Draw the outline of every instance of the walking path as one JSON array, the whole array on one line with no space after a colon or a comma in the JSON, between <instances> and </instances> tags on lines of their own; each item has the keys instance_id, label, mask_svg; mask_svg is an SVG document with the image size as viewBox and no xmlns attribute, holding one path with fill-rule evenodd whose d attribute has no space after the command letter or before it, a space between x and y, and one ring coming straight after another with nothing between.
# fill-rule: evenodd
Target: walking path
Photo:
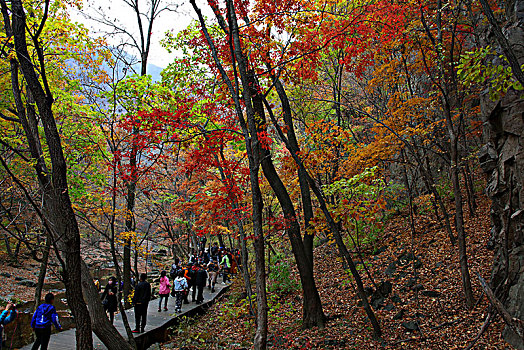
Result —
<instances>
[{"instance_id":1,"label":"walking path","mask_svg":"<svg viewBox=\"0 0 524 350\"><path fill-rule=\"evenodd\" d=\"M135 337L147 335L147 333L152 332L168 323L177 317L182 316L201 306L195 303L185 304L182 305L182 313L178 314L174 313L175 307L175 298L171 296L168 300L168 307L169 311L164 311L158 312L158 299L153 300L149 303L146 328L144 333L138 333L134 334ZM48 348L53 350L70 349L76 349L75 329L71 329L52 335L50 341ZM227 285L218 283L215 288L215 293L211 293L207 286L204 290L204 305L213 301ZM121 315L117 314L115 317L114 324L117 330L126 338L127 338ZM131 329L134 329L135 323L134 309L130 308L126 313ZM94 349L107 349L93 333L94 343ZM32 344L22 347L21 350L31 350ZM191 300L191 294L188 299Z\"/></svg>"}]
</instances>

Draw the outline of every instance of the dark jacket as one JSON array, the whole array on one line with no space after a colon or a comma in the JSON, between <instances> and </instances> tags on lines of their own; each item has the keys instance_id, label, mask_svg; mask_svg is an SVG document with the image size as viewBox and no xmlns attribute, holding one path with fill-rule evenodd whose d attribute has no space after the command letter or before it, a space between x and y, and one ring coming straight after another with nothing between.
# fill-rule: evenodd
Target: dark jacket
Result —
<instances>
[{"instance_id":1,"label":"dark jacket","mask_svg":"<svg viewBox=\"0 0 524 350\"><path fill-rule=\"evenodd\" d=\"M53 323L57 329L61 329L61 326L58 320L58 316L56 310L54 306L50 304L46 303L39 305L33 316L31 322L31 328L50 328Z\"/></svg>"},{"instance_id":2,"label":"dark jacket","mask_svg":"<svg viewBox=\"0 0 524 350\"><path fill-rule=\"evenodd\" d=\"M200 269L196 272L195 277L195 285L201 287L205 287L205 286L207 282L208 275L206 270L204 269Z\"/></svg>"},{"instance_id":3,"label":"dark jacket","mask_svg":"<svg viewBox=\"0 0 524 350\"><path fill-rule=\"evenodd\" d=\"M112 312L116 312L118 307L118 303L117 296L118 292L116 284L107 284L101 296L101 300L103 301L104 309L107 311Z\"/></svg>"},{"instance_id":4,"label":"dark jacket","mask_svg":"<svg viewBox=\"0 0 524 350\"><path fill-rule=\"evenodd\" d=\"M212 257L216 257L218 256L218 252L219 250L218 246L212 246L210 250L211 255Z\"/></svg>"},{"instance_id":5,"label":"dark jacket","mask_svg":"<svg viewBox=\"0 0 524 350\"><path fill-rule=\"evenodd\" d=\"M148 304L151 299L151 284L146 281L140 281L137 285L134 292L133 301L134 304Z\"/></svg>"}]
</instances>

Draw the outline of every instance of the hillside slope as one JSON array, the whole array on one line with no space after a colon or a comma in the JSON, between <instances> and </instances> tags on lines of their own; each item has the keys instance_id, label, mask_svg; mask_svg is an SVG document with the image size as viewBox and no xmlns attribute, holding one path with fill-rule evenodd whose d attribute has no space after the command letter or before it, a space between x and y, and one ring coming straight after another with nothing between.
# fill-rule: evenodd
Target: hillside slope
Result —
<instances>
[{"instance_id":1,"label":"hillside slope","mask_svg":"<svg viewBox=\"0 0 524 350\"><path fill-rule=\"evenodd\" d=\"M416 235L411 237L407 213L400 213L388 220L383 234L375 245L375 254L365 256L366 264L378 287L389 295L385 300L371 290L373 285L361 266L362 274L368 287L384 332L383 341L374 340L364 312L359 306L353 287L339 260L334 246L326 244L315 249L315 269L324 309L329 320L325 329L300 330L301 311L300 291L283 295L271 295L269 337L270 349L465 349L476 336L484 321L488 304L475 277L473 283L476 299L482 297L472 311L467 310L463 301L456 247L451 246L445 232L429 214L419 214L416 218ZM175 348L188 349L239 349L250 348L252 344L253 320L248 316L246 303L242 300L242 283L239 279L235 286L223 300L212 308L207 314L196 319L187 321L174 331L172 341L162 345L163 349ZM490 228L488 199L481 198L477 217L466 217L469 259L472 277L477 271L489 281L492 254L486 247ZM503 325L496 317L495 321L475 344L473 349L503 349L510 348L500 336Z\"/></svg>"}]
</instances>

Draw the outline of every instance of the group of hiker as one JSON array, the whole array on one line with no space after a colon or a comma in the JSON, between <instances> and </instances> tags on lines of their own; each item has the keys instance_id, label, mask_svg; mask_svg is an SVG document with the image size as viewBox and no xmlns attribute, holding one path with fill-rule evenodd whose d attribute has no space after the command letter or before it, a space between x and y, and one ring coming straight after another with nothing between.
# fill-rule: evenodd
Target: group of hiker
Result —
<instances>
[{"instance_id":1,"label":"group of hiker","mask_svg":"<svg viewBox=\"0 0 524 350\"><path fill-rule=\"evenodd\" d=\"M159 289L158 312L164 311L168 310L168 300L170 295L175 298L175 312L179 314L182 310L182 303L189 304L189 296L191 291L192 303L201 304L204 300L203 292L206 285L214 293L218 277L222 274L222 283L227 284L230 280L230 274L235 274L240 258L239 250L220 247L215 243L207 250L204 241L199 252L190 256L187 263L183 263L179 258L175 258L169 272L165 270L161 271L159 281ZM32 350L42 349L47 350L53 324L58 331L62 329L58 319L56 309L53 305L55 297L52 293L47 293L42 304L38 306L30 322L36 337ZM147 274L141 273L139 282L135 286L132 300L135 314L135 324L134 333L141 333L145 331L149 303L152 298L152 290L151 285L147 280ZM112 324L114 320L114 316L118 308L118 299L122 294L122 287L115 277L110 277L101 295L102 304ZM3 332L3 326L13 321L17 317L16 305L8 303L4 311L0 312L0 340ZM95 283L100 292L100 282L96 279ZM3 346L0 341L0 350Z\"/></svg>"},{"instance_id":2,"label":"group of hiker","mask_svg":"<svg viewBox=\"0 0 524 350\"><path fill-rule=\"evenodd\" d=\"M191 291L192 303L201 304L204 300L203 291L206 286L214 293L219 274L222 274L224 284L230 282L230 274L235 273L240 259L238 250L219 247L216 242L208 249L204 247L205 241L198 253L191 254L187 263L183 264L180 259L175 257L174 262L171 266L169 273L165 270L161 271L159 279L158 296L158 312L167 311L169 295L175 298L175 312L179 314L182 310L182 303L189 304L189 296ZM151 298L151 286L146 280L147 276L143 274L134 289L133 303L135 308L136 326L133 332L143 332L146 324L147 307ZM105 310L111 322L114 323L114 316L118 308L118 299L122 293L122 285L119 286L116 277L110 277L100 296ZM100 290L99 280L95 280L95 283Z\"/></svg>"},{"instance_id":3,"label":"group of hiker","mask_svg":"<svg viewBox=\"0 0 524 350\"><path fill-rule=\"evenodd\" d=\"M204 301L203 290L207 286L214 294L218 276L221 272L224 284L230 282L230 273L236 273L236 269L232 271L233 261L237 267L236 263L239 259L237 250L231 250L221 247L219 248L217 242L209 249L201 249L198 254L191 255L187 263L183 265L177 257L171 267L168 278L166 270L161 272L159 293L160 295L158 311L162 312L162 302L164 299L164 310L167 310L167 300L170 293L175 299L175 312L180 313L182 308L182 303L189 304L188 298L191 289L192 302L200 304ZM172 286L169 278L173 281Z\"/></svg>"}]
</instances>

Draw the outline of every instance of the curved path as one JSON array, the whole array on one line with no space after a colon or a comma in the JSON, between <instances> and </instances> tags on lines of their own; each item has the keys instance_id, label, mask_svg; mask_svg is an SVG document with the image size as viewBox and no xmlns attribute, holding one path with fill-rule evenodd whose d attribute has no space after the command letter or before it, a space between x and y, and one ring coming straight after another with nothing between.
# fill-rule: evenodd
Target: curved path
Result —
<instances>
[{"instance_id":1,"label":"curved path","mask_svg":"<svg viewBox=\"0 0 524 350\"><path fill-rule=\"evenodd\" d=\"M138 343L139 337L145 340L139 343L146 343L145 339L150 335L154 339L153 333L166 328L176 323L176 319L181 316L187 316L192 315L199 311L204 307L208 306L213 303L216 298L224 292L228 286L217 282L215 293L211 293L207 286L204 290L204 303L199 305L195 303L185 304L182 305L182 312L179 314L174 313L175 307L175 298L171 296L168 300L168 311L164 311L158 312L158 299L153 300L149 303L146 328L144 333L135 333L134 336ZM48 348L53 350L70 349L76 349L75 328L52 334ZM115 317L114 324L117 330L126 338L126 334L121 315L117 314ZM128 309L126 314L132 330L135 324L135 318L133 309ZM93 333L94 343L94 349L107 349ZM29 344L20 350L30 350L33 344ZM191 300L191 294L188 299Z\"/></svg>"}]
</instances>

